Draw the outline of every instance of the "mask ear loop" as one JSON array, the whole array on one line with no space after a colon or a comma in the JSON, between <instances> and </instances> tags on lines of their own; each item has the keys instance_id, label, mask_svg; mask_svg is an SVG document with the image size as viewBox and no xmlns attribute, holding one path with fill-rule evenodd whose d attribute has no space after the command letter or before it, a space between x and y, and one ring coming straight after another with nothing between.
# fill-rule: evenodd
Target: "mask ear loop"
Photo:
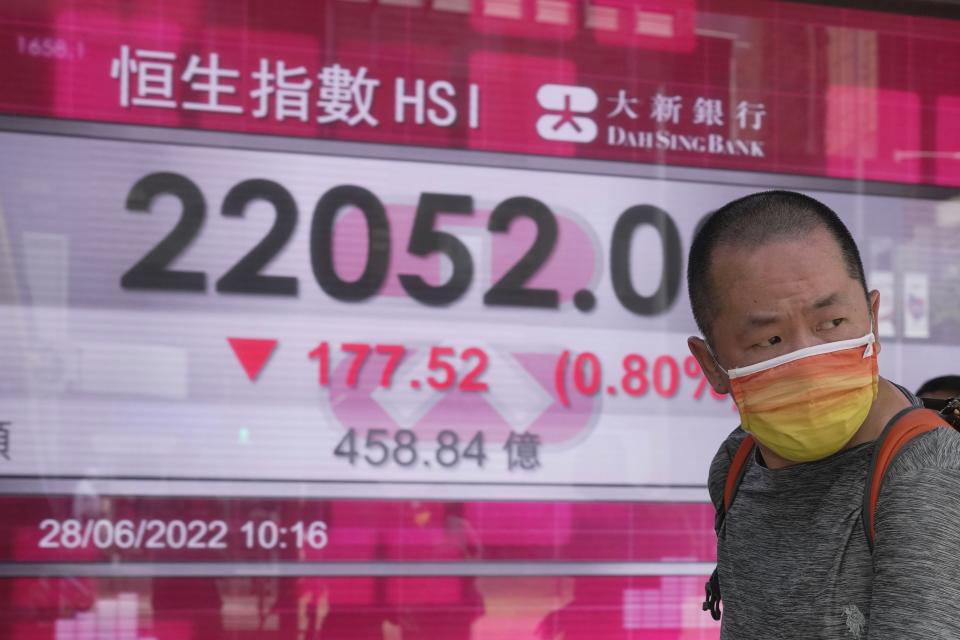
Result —
<instances>
[{"instance_id":1,"label":"mask ear loop","mask_svg":"<svg viewBox=\"0 0 960 640\"><path fill-rule=\"evenodd\" d=\"M729 378L729 371L720 364L715 352L706 338L703 338L706 347L708 352L713 360L718 369L721 371Z\"/></svg>"}]
</instances>

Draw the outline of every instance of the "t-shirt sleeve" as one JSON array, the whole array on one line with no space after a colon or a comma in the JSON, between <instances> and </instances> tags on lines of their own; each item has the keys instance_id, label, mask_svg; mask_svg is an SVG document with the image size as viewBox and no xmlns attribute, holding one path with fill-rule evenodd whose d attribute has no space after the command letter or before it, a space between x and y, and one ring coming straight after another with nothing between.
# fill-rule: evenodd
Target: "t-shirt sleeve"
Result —
<instances>
[{"instance_id":1,"label":"t-shirt sleeve","mask_svg":"<svg viewBox=\"0 0 960 640\"><path fill-rule=\"evenodd\" d=\"M960 638L960 433L943 431L907 446L888 471L877 507L875 548L873 556L874 576L867 639L927 640L931 638Z\"/></svg>"}]
</instances>

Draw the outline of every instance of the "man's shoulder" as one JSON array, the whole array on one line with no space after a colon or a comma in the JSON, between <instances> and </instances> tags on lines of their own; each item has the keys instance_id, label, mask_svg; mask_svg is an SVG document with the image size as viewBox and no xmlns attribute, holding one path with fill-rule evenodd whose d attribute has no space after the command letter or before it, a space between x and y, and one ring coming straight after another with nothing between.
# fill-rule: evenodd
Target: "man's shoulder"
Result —
<instances>
[{"instance_id":1,"label":"man's shoulder","mask_svg":"<svg viewBox=\"0 0 960 640\"><path fill-rule=\"evenodd\" d=\"M955 540L960 533L960 433L951 428L941 428L921 435L910 442L900 451L887 471L877 505L877 536L879 541L885 528L894 527L897 539L918 528L935 530L940 534Z\"/></svg>"},{"instance_id":2,"label":"man's shoulder","mask_svg":"<svg viewBox=\"0 0 960 640\"><path fill-rule=\"evenodd\" d=\"M735 430L730 433L721 445L714 457L710 467L708 479L708 486L711 498L715 508L719 510L721 507L725 481L733 458L742 441L747 437L747 433L738 426Z\"/></svg>"},{"instance_id":3,"label":"man's shoulder","mask_svg":"<svg viewBox=\"0 0 960 640\"><path fill-rule=\"evenodd\" d=\"M941 428L920 435L906 445L898 455L889 468L888 473L889 478L907 477L919 473L938 471L955 471L960 472L960 432L952 428Z\"/></svg>"}]
</instances>

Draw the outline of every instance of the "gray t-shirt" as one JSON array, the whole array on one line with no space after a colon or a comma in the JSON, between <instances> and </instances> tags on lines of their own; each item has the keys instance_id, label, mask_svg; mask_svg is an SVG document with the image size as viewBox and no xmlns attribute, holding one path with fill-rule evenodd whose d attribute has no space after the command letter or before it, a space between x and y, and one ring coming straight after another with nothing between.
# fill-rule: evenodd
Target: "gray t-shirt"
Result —
<instances>
[{"instance_id":1,"label":"gray t-shirt","mask_svg":"<svg viewBox=\"0 0 960 640\"><path fill-rule=\"evenodd\" d=\"M718 534L718 565L724 612L721 635L722 640L881 640L925 640L960 637L960 432L941 429L921 436L906 446L888 470L877 506L875 548L871 558L862 523L864 485L872 454L872 443L845 450L823 460L775 470L765 467L757 456L751 458L734 502ZM712 463L709 476L710 495L716 508L721 504L727 468L745 432L737 428L724 442Z\"/></svg>"}]
</instances>

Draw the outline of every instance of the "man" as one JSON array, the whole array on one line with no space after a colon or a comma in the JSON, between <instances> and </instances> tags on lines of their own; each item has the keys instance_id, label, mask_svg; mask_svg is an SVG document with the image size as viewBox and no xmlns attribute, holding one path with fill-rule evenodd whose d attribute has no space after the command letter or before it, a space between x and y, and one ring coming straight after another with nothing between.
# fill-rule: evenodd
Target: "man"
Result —
<instances>
[{"instance_id":1,"label":"man","mask_svg":"<svg viewBox=\"0 0 960 640\"><path fill-rule=\"evenodd\" d=\"M916 396L923 398L927 398L939 400L949 400L960 395L960 375L946 375L927 380L918 390Z\"/></svg>"},{"instance_id":2,"label":"man","mask_svg":"<svg viewBox=\"0 0 960 640\"><path fill-rule=\"evenodd\" d=\"M889 467L877 506L872 554L862 524L864 484L872 454L871 444L897 413L919 402L904 389L877 375L879 292L867 291L861 259L853 239L836 214L820 202L798 193L775 191L751 195L727 204L708 219L692 243L688 267L688 283L693 312L703 337L690 337L689 346L716 392L733 392L743 425L725 440L711 466L708 485L715 507L721 510L724 484L732 457L749 429L759 447L748 462L737 495L718 532L718 569L723 601L722 638L727 640L794 639L928 640L934 638L960 638L960 433L940 428L911 441Z\"/></svg>"}]
</instances>

